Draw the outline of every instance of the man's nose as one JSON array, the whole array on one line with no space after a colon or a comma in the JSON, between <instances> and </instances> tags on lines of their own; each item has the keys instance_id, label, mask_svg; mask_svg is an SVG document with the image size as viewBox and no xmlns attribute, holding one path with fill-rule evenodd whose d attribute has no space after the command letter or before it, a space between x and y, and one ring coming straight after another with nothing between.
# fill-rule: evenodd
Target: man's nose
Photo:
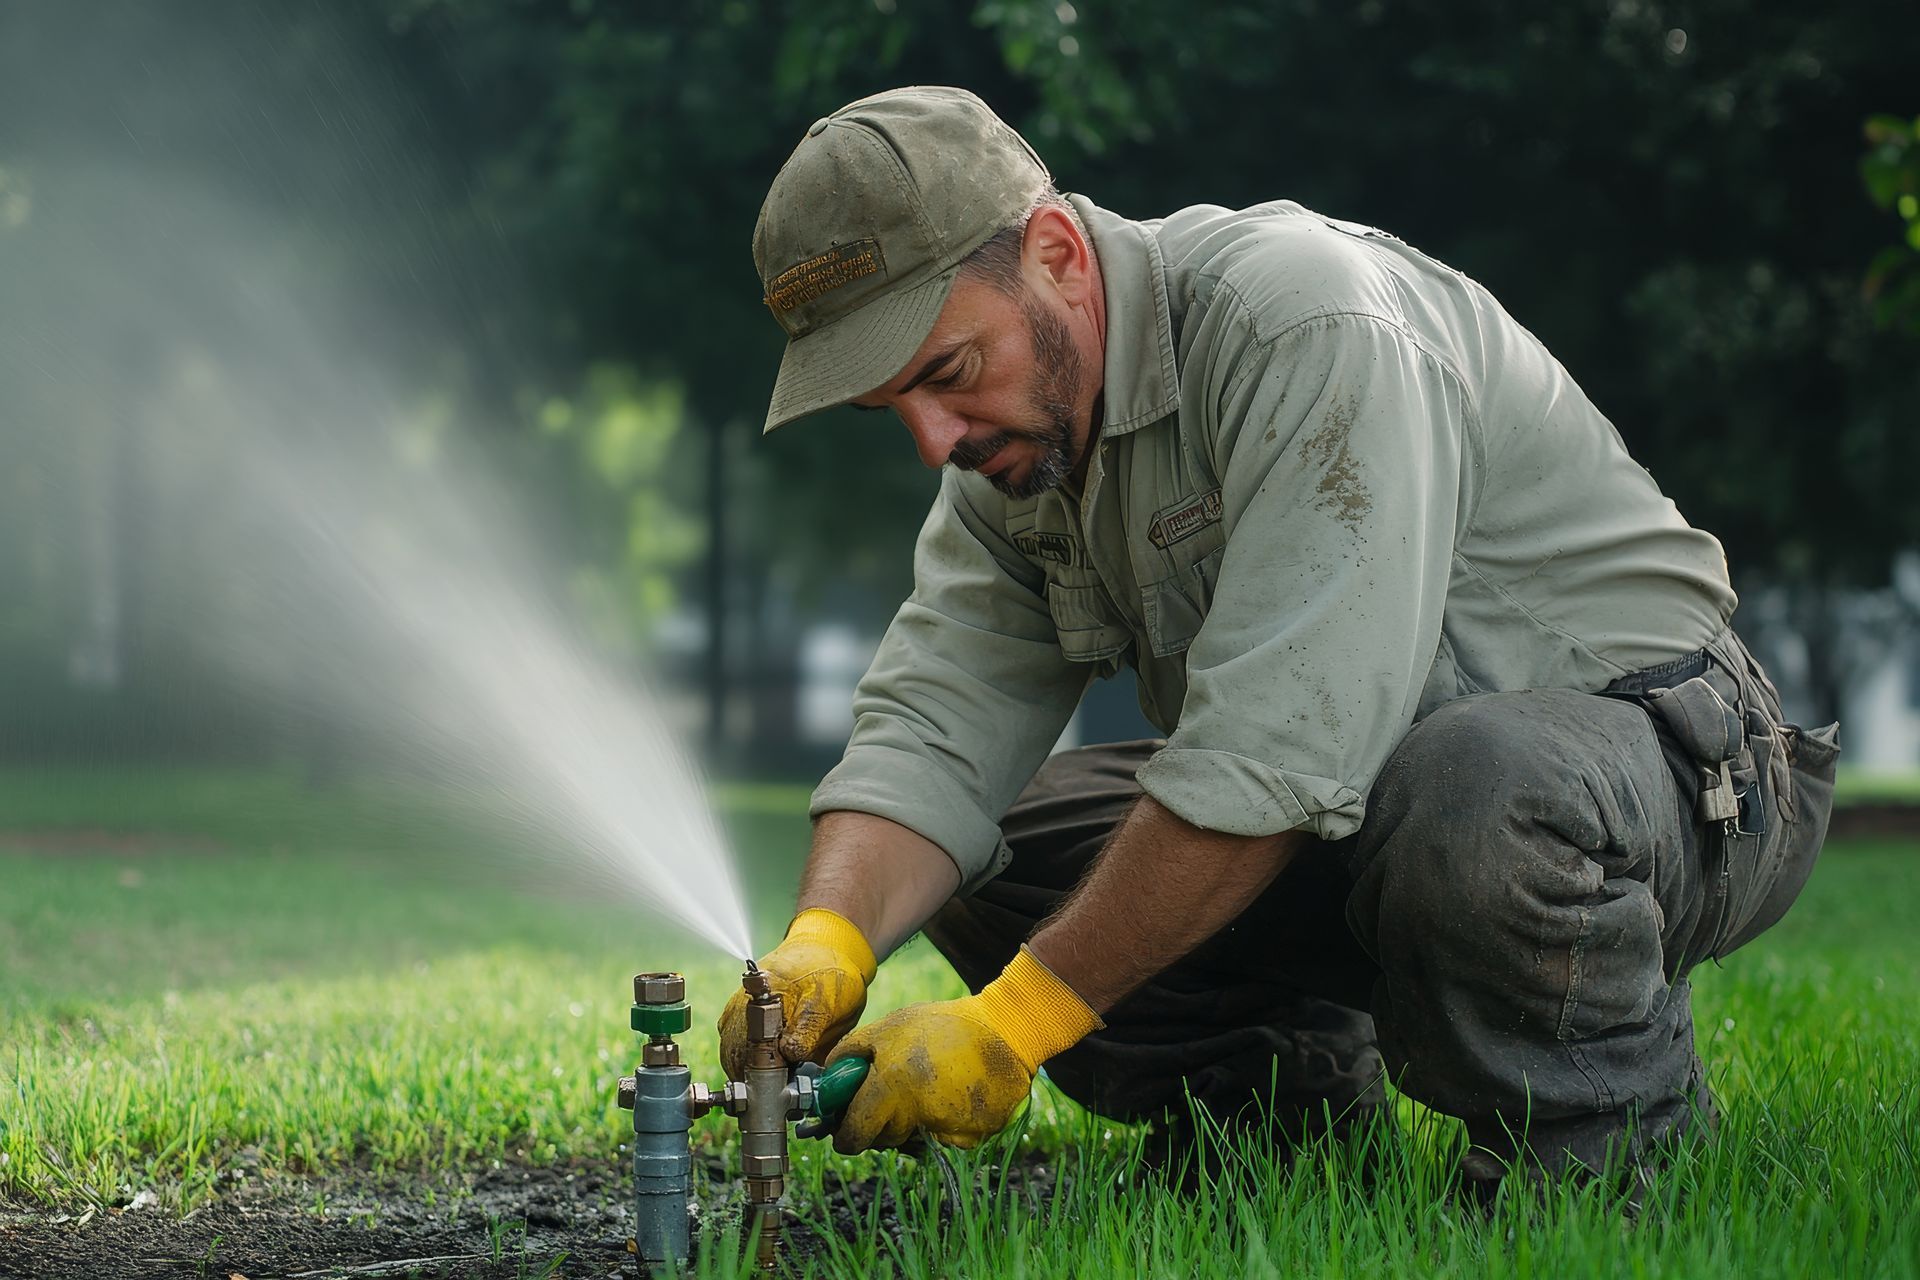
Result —
<instances>
[{"instance_id":1,"label":"man's nose","mask_svg":"<svg viewBox=\"0 0 1920 1280\"><path fill-rule=\"evenodd\" d=\"M940 407L937 403L924 401L911 407L905 404L898 406L898 412L908 428L923 464L930 468L938 468L946 463L954 447L968 433L968 423L964 418Z\"/></svg>"}]
</instances>

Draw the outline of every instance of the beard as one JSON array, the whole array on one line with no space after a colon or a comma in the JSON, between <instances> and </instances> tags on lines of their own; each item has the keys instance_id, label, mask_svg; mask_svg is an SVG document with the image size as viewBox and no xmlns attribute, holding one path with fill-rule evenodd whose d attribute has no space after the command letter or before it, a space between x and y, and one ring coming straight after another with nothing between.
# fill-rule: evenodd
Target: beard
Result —
<instances>
[{"instance_id":1,"label":"beard","mask_svg":"<svg viewBox=\"0 0 1920 1280\"><path fill-rule=\"evenodd\" d=\"M1028 395L1035 425L1007 428L979 441L963 439L952 449L948 461L962 470L974 471L1010 443L1022 441L1037 445L1039 452L1022 479L1015 483L1005 471L986 479L1004 495L1017 499L1033 498L1060 486L1072 473L1076 460L1073 440L1074 410L1084 383L1084 365L1066 322L1023 296L1021 307L1035 359L1035 371Z\"/></svg>"}]
</instances>

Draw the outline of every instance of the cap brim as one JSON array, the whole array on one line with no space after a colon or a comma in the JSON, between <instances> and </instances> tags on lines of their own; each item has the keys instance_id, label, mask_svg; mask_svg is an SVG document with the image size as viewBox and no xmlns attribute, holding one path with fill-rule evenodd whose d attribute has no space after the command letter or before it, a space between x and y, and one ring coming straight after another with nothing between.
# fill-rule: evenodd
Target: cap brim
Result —
<instances>
[{"instance_id":1,"label":"cap brim","mask_svg":"<svg viewBox=\"0 0 1920 1280\"><path fill-rule=\"evenodd\" d=\"M872 391L895 378L926 339L950 293L958 268L954 268L908 289L884 294L842 317L787 343L762 433Z\"/></svg>"}]
</instances>

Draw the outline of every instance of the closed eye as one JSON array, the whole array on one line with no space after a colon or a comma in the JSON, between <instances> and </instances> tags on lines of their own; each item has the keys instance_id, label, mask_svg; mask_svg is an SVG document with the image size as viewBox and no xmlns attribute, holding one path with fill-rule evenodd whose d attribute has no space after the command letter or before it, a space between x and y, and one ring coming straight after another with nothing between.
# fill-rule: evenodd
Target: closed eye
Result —
<instances>
[{"instance_id":1,"label":"closed eye","mask_svg":"<svg viewBox=\"0 0 1920 1280\"><path fill-rule=\"evenodd\" d=\"M969 364L963 362L951 371L937 378L928 381L924 384L931 388L943 390L952 388L960 384L964 380L970 369Z\"/></svg>"}]
</instances>

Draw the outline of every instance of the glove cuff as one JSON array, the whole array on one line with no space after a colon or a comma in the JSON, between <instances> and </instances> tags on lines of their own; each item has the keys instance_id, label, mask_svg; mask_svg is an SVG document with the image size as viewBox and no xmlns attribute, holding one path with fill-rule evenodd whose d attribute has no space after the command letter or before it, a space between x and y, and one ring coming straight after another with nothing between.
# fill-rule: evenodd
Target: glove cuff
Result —
<instances>
[{"instance_id":1,"label":"glove cuff","mask_svg":"<svg viewBox=\"0 0 1920 1280\"><path fill-rule=\"evenodd\" d=\"M786 941L805 941L825 947L857 969L865 983L871 984L877 971L877 960L871 947L861 930L845 917L825 908L810 908L799 913L792 921L786 934Z\"/></svg>"},{"instance_id":2,"label":"glove cuff","mask_svg":"<svg viewBox=\"0 0 1920 1280\"><path fill-rule=\"evenodd\" d=\"M986 1021L1022 1059L1030 1072L1036 1071L1041 1064L1106 1024L1069 986L1042 963L1024 945L1002 974L981 990L976 999Z\"/></svg>"}]
</instances>

